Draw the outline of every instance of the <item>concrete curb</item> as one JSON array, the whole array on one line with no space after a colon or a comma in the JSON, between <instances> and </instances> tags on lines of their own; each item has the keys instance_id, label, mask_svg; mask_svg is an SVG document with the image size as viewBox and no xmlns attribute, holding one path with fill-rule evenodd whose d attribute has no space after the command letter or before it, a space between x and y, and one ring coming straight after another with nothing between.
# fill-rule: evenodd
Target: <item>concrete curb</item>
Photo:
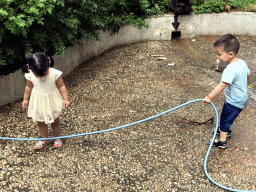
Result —
<instances>
[{"instance_id":1,"label":"concrete curb","mask_svg":"<svg viewBox=\"0 0 256 192\"><path fill-rule=\"evenodd\" d=\"M62 71L65 76L80 64L94 56L96 56L113 47L142 41L157 40L171 40L172 33L174 29L172 25L174 21L174 15L164 15L159 17L155 17L145 20L149 25L149 29L138 29L132 26L126 26L120 29L119 34L110 35L110 31L104 32L100 31L100 35L101 41L97 42L83 39L80 40L81 45L76 44L74 47L70 47L66 49L64 58L58 56L54 56L55 63L54 67ZM195 15L195 14L179 16L178 20L180 23L179 29L181 32L181 38L193 38L197 36L208 35L223 35L229 33L236 35L252 36L256 36L256 14L248 12L236 12L232 13L222 13L218 14L214 13ZM7 104L23 97L24 89L26 83L25 79L20 70L7 76L0 77L0 106Z\"/></svg>"}]
</instances>

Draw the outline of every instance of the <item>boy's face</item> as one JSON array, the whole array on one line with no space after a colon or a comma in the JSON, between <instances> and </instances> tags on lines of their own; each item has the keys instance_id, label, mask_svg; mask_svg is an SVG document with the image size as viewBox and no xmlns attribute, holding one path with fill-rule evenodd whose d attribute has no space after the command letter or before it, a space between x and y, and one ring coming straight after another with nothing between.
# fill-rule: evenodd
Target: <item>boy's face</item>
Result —
<instances>
[{"instance_id":1,"label":"boy's face","mask_svg":"<svg viewBox=\"0 0 256 192\"><path fill-rule=\"evenodd\" d=\"M234 54L235 53L231 52L228 53L225 51L223 46L219 46L221 47L215 47L215 51L217 55L217 57L220 61L225 63L229 63L232 58L233 58Z\"/></svg>"}]
</instances>

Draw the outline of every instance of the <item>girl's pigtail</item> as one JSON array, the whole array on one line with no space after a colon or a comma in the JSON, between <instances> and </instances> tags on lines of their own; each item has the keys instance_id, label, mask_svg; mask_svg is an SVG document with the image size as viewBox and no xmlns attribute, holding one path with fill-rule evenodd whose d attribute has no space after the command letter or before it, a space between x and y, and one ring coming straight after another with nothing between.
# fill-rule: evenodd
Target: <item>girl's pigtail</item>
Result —
<instances>
[{"instance_id":1,"label":"girl's pigtail","mask_svg":"<svg viewBox=\"0 0 256 192\"><path fill-rule=\"evenodd\" d=\"M52 57L55 53L55 51L46 50L44 53L51 62L50 67L53 67L54 65L54 59Z\"/></svg>"},{"instance_id":2,"label":"girl's pigtail","mask_svg":"<svg viewBox=\"0 0 256 192\"><path fill-rule=\"evenodd\" d=\"M22 65L21 69L23 73L29 73L29 64L25 64L27 65Z\"/></svg>"},{"instance_id":3,"label":"girl's pigtail","mask_svg":"<svg viewBox=\"0 0 256 192\"><path fill-rule=\"evenodd\" d=\"M54 65L54 59L51 57L49 58L51 62L50 65L50 67L53 67Z\"/></svg>"}]
</instances>

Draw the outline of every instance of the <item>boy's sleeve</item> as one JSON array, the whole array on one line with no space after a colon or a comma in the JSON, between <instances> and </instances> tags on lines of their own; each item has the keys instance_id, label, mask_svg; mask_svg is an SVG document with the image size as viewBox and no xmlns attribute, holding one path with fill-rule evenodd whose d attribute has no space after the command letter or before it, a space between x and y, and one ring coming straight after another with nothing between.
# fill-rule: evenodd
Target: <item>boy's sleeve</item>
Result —
<instances>
[{"instance_id":1,"label":"boy's sleeve","mask_svg":"<svg viewBox=\"0 0 256 192\"><path fill-rule=\"evenodd\" d=\"M230 70L231 69L225 69L223 72L221 80L221 82L224 82L228 84L232 84L232 83L235 78L235 72Z\"/></svg>"}]
</instances>

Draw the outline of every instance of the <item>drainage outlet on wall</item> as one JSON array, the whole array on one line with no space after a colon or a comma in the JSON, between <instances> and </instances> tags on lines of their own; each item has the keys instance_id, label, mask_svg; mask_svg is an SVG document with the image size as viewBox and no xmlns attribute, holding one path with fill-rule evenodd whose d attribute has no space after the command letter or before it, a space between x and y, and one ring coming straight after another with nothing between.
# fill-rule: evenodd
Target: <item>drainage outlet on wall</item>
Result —
<instances>
[{"instance_id":1,"label":"drainage outlet on wall","mask_svg":"<svg viewBox=\"0 0 256 192\"><path fill-rule=\"evenodd\" d=\"M174 31L173 30L172 35L171 39L173 40L174 39L179 39L181 35L181 31Z\"/></svg>"}]
</instances>

